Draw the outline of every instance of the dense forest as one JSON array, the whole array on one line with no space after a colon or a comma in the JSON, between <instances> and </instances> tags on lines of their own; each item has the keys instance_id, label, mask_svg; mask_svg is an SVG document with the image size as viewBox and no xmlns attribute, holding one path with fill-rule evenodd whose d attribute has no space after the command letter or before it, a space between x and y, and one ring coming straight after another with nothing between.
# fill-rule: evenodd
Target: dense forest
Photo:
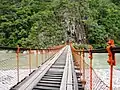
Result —
<instances>
[{"instance_id":1,"label":"dense forest","mask_svg":"<svg viewBox=\"0 0 120 90\"><path fill-rule=\"evenodd\" d=\"M96 48L105 47L107 39L114 39L116 44L120 45L120 15L120 1L118 0L0 0L0 46L6 46L15 47L19 44L21 47L42 48L47 47L64 43L66 40L71 39L75 42L80 43L86 43L91 44Z\"/></svg>"}]
</instances>

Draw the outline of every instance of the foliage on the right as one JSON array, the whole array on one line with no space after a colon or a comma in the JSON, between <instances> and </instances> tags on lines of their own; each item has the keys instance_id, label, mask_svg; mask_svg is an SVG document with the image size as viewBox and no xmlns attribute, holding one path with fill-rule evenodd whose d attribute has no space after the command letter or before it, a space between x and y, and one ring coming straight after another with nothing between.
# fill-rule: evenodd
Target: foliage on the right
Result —
<instances>
[{"instance_id":1,"label":"foliage on the right","mask_svg":"<svg viewBox=\"0 0 120 90\"><path fill-rule=\"evenodd\" d=\"M91 44L93 44L94 48L101 48L106 46L106 41L109 39L114 39L116 44L116 45L120 45L120 1L118 0L87 0L87 1L89 4L88 9L87 7L86 11L88 15L88 19L83 21L85 22L84 23L88 26L87 33L88 42Z\"/></svg>"}]
</instances>

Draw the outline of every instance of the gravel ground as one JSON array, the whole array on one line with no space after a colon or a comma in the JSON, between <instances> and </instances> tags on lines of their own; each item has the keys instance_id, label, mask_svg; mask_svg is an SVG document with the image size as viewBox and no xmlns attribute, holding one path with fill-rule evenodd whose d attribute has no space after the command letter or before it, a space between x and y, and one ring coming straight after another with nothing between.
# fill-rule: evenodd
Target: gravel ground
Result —
<instances>
[{"instance_id":1,"label":"gravel ground","mask_svg":"<svg viewBox=\"0 0 120 90\"><path fill-rule=\"evenodd\" d=\"M5 70L7 71L0 70L0 90L8 90L14 85L17 83L17 75L16 70ZM109 69L95 69L95 71L98 76L99 77L100 77L102 81L104 81L109 87L109 78L110 74ZM120 90L120 70L115 70L114 68L113 79L113 86L114 90ZM20 69L20 80L21 80L26 76L29 74L29 70L27 69Z\"/></svg>"},{"instance_id":2,"label":"gravel ground","mask_svg":"<svg viewBox=\"0 0 120 90\"><path fill-rule=\"evenodd\" d=\"M17 83L17 75L16 70L4 70L6 71L0 70L0 90L8 90L14 85ZM29 70L27 69L20 69L20 82L23 78L24 80L24 77L29 75Z\"/></svg>"}]
</instances>

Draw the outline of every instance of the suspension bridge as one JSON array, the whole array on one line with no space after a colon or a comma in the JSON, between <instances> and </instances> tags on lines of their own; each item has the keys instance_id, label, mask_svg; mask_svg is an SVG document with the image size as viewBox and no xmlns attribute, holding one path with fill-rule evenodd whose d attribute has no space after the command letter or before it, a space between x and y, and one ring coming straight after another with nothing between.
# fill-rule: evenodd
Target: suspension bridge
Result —
<instances>
[{"instance_id":1,"label":"suspension bridge","mask_svg":"<svg viewBox=\"0 0 120 90\"><path fill-rule=\"evenodd\" d=\"M114 46L114 42L112 41L111 41L107 44L109 44L106 49L99 49L93 50L91 45L89 50L86 49L76 50L71 43L69 44L61 45L45 49L38 49L24 48L20 48L19 46L16 48L4 47L0 47L1 50L6 50L11 51L11 50L15 53L9 56L11 57L11 58L2 60L0 60L0 69L2 73L8 72L9 70L9 74L12 74L12 77L9 77L9 80L12 80L12 83L9 84L9 88L6 89L15 90L120 90L118 89L114 89L113 86L113 68L116 64L115 55L115 53L120 53L120 48ZM106 84L97 74L94 69L92 63L93 65L92 59L94 58L93 55L95 53L108 53L108 61L106 60L110 66L110 71L109 84ZM86 63L85 59L87 58L91 61L88 63ZM6 80L2 80L3 85L9 83L4 81ZM86 57L85 53L89 55L89 57ZM6 54L2 55L4 57L5 55Z\"/></svg>"}]
</instances>

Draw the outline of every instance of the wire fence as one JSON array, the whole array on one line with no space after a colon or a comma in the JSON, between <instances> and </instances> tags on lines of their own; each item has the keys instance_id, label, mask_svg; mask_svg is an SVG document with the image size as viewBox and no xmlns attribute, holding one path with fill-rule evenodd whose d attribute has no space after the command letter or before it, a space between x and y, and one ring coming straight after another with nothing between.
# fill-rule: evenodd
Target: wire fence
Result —
<instances>
[{"instance_id":1,"label":"wire fence","mask_svg":"<svg viewBox=\"0 0 120 90\"><path fill-rule=\"evenodd\" d=\"M75 49L72 45L71 47L74 59L75 67L76 65L79 69L81 74L80 75L80 81L82 81L83 85L85 88L85 90L109 90L109 86L105 84L106 83L102 80L101 79L96 73L93 67L92 67L88 64L85 62L85 59L84 50L79 50L82 51L84 52L75 52L77 51Z\"/></svg>"},{"instance_id":2,"label":"wire fence","mask_svg":"<svg viewBox=\"0 0 120 90\"><path fill-rule=\"evenodd\" d=\"M97 74L93 68L92 69L92 86L93 90L109 90L109 86L105 84L106 83L102 80L101 79ZM88 90L89 90L90 86L90 67L86 62L85 65L85 78L86 82L85 89Z\"/></svg>"},{"instance_id":3,"label":"wire fence","mask_svg":"<svg viewBox=\"0 0 120 90\"><path fill-rule=\"evenodd\" d=\"M0 90L2 89L7 90L11 88L13 86L19 82L27 76L29 76L30 73L35 70L41 66L48 60L56 54L60 49L64 47L64 45L59 46L46 49L28 49L24 50L20 48L19 47L19 52L17 47L16 50L0 50L0 58L1 56L0 61Z\"/></svg>"}]
</instances>

